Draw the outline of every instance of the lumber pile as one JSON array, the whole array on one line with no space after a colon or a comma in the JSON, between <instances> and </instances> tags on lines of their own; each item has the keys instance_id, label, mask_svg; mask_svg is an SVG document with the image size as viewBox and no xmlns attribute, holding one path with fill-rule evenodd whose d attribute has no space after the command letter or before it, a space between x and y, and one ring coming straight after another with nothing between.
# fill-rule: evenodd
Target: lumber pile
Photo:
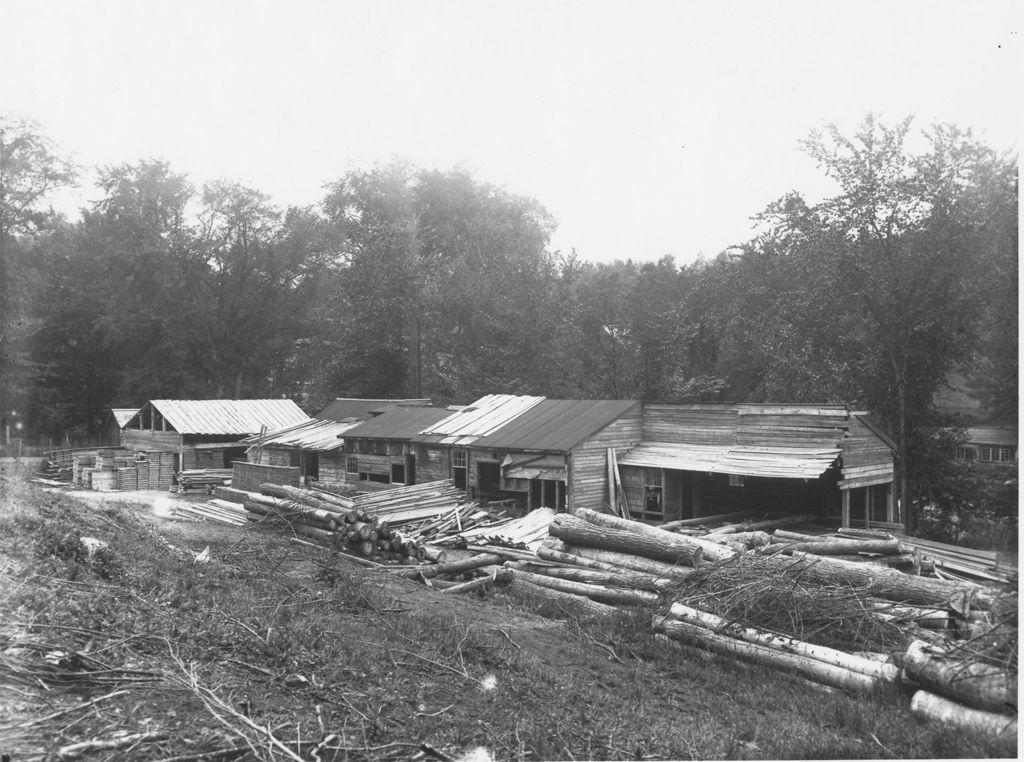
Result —
<instances>
[{"instance_id":1,"label":"lumber pile","mask_svg":"<svg viewBox=\"0 0 1024 762\"><path fill-rule=\"evenodd\" d=\"M210 490L214 487L230 484L233 473L232 469L191 469L178 472L178 492L184 492L190 489L201 489Z\"/></svg>"},{"instance_id":2,"label":"lumber pile","mask_svg":"<svg viewBox=\"0 0 1024 762\"><path fill-rule=\"evenodd\" d=\"M248 521L248 516L243 504L219 499L213 499L205 502L191 503L182 503L175 506L173 514L180 517L202 520L209 520L236 526L246 526Z\"/></svg>"}]
</instances>

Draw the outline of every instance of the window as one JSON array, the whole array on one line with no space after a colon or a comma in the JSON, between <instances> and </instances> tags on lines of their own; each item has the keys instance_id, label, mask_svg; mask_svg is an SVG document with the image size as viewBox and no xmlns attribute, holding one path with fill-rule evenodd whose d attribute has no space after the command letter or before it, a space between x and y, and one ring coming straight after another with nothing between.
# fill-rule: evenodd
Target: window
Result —
<instances>
[{"instance_id":1,"label":"window","mask_svg":"<svg viewBox=\"0 0 1024 762\"><path fill-rule=\"evenodd\" d=\"M957 446L955 452L955 458L961 460L974 460L977 454L975 448L972 446Z\"/></svg>"},{"instance_id":2,"label":"window","mask_svg":"<svg viewBox=\"0 0 1024 762\"><path fill-rule=\"evenodd\" d=\"M392 463L391 466L391 483L396 484L405 484L405 465Z\"/></svg>"},{"instance_id":3,"label":"window","mask_svg":"<svg viewBox=\"0 0 1024 762\"><path fill-rule=\"evenodd\" d=\"M356 457L350 456L346 458L346 472L351 474L358 473L358 458Z\"/></svg>"},{"instance_id":4,"label":"window","mask_svg":"<svg viewBox=\"0 0 1024 762\"><path fill-rule=\"evenodd\" d=\"M985 462L998 462L1009 463L1014 461L1014 448L1008 447L983 446L979 448L979 460Z\"/></svg>"},{"instance_id":5,"label":"window","mask_svg":"<svg viewBox=\"0 0 1024 762\"><path fill-rule=\"evenodd\" d=\"M453 450L451 453L451 461L453 482L455 487L459 489L466 489L467 485L468 457L468 452L465 450Z\"/></svg>"}]
</instances>

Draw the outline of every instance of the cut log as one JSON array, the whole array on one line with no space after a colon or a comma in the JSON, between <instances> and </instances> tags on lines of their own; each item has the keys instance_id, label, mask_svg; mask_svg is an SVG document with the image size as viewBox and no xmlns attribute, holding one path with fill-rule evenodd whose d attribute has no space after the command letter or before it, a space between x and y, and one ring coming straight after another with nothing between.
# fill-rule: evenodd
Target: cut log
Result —
<instances>
[{"instance_id":1,"label":"cut log","mask_svg":"<svg viewBox=\"0 0 1024 762\"><path fill-rule=\"evenodd\" d=\"M708 534L730 534L740 532L746 532L770 529L808 522L814 521L817 517L810 515L794 515L748 523L736 524L712 530Z\"/></svg>"},{"instance_id":2,"label":"cut log","mask_svg":"<svg viewBox=\"0 0 1024 762\"><path fill-rule=\"evenodd\" d=\"M446 594L458 594L487 588L494 584L509 584L512 580L513 575L506 570L495 567L484 576L462 583L457 584L442 591Z\"/></svg>"},{"instance_id":3,"label":"cut log","mask_svg":"<svg viewBox=\"0 0 1024 762\"><path fill-rule=\"evenodd\" d=\"M658 578L651 575L623 570L609 571L569 566L554 566L524 561L506 561L504 565L509 568L534 574L540 574L559 579L610 587L657 592L677 585L676 581L665 578Z\"/></svg>"},{"instance_id":4,"label":"cut log","mask_svg":"<svg viewBox=\"0 0 1024 762\"><path fill-rule=\"evenodd\" d=\"M734 512L672 521L659 525L659 528L666 531L672 531L678 528L700 526L707 524L746 518L756 512L749 510Z\"/></svg>"},{"instance_id":5,"label":"cut log","mask_svg":"<svg viewBox=\"0 0 1024 762\"><path fill-rule=\"evenodd\" d=\"M654 538L638 532L598 525L569 514L559 514L548 529L550 534L572 544L643 556L671 563L684 563L691 566L699 565L702 555L702 549L679 536L663 533L668 539Z\"/></svg>"},{"instance_id":6,"label":"cut log","mask_svg":"<svg viewBox=\"0 0 1024 762\"><path fill-rule=\"evenodd\" d=\"M814 535L789 531L784 529L776 529L772 535L772 543L793 542L825 542L831 539L836 539L832 535Z\"/></svg>"},{"instance_id":7,"label":"cut log","mask_svg":"<svg viewBox=\"0 0 1024 762\"><path fill-rule=\"evenodd\" d=\"M802 641L796 638L762 631L728 621L716 615L693 608L677 602L670 607L670 614L682 621L748 642L811 658L835 666L872 677L885 682L897 682L899 678L899 669L894 665L861 658L838 650Z\"/></svg>"},{"instance_id":8,"label":"cut log","mask_svg":"<svg viewBox=\"0 0 1024 762\"><path fill-rule=\"evenodd\" d=\"M622 610L613 606L595 601L588 598L533 584L525 579L514 577L513 587L520 589L559 605L560 608L581 611L602 616L608 616L616 614Z\"/></svg>"},{"instance_id":9,"label":"cut log","mask_svg":"<svg viewBox=\"0 0 1024 762\"><path fill-rule=\"evenodd\" d=\"M526 581L538 586L580 596L584 596L603 603L634 605L653 605L658 603L661 599L659 595L645 591L608 588L600 585L580 583L514 569L510 569L513 573L514 579Z\"/></svg>"},{"instance_id":10,"label":"cut log","mask_svg":"<svg viewBox=\"0 0 1024 762\"><path fill-rule=\"evenodd\" d=\"M345 513L346 509L326 501L319 499L318 493L308 490L292 487L286 485L262 484L259 489L262 494L273 497L295 504L295 508L314 509L336 518L340 515Z\"/></svg>"},{"instance_id":11,"label":"cut log","mask_svg":"<svg viewBox=\"0 0 1024 762\"><path fill-rule=\"evenodd\" d=\"M695 537L684 536L633 520L620 518L581 507L575 511L574 516L595 526L626 532L652 540L658 543L672 543L671 547L676 547L685 552L680 554L696 559L694 562L685 561L688 565L697 566L701 560L716 561L732 557L735 553L714 543ZM567 515L559 514L556 520ZM619 548L607 548L613 550L619 550ZM669 560L664 557L658 560Z\"/></svg>"},{"instance_id":12,"label":"cut log","mask_svg":"<svg viewBox=\"0 0 1024 762\"><path fill-rule=\"evenodd\" d=\"M930 651L928 645L920 641L913 641L904 655L904 667L908 675L930 691L940 694L970 707L990 712L1015 713L1017 704L1017 678L1008 671L991 665L966 661Z\"/></svg>"},{"instance_id":13,"label":"cut log","mask_svg":"<svg viewBox=\"0 0 1024 762\"><path fill-rule=\"evenodd\" d=\"M888 555L895 555L901 552L900 542L896 540L864 540L831 539L823 541L797 542L785 544L775 544L765 550L765 553L790 555L795 552L804 552L816 555L838 556L865 553Z\"/></svg>"},{"instance_id":14,"label":"cut log","mask_svg":"<svg viewBox=\"0 0 1024 762\"><path fill-rule=\"evenodd\" d=\"M964 729L992 736L1003 736L1013 738L1017 737L1017 719L1012 716L970 708L951 700L927 691L918 691L913 696L910 706L913 713L954 729Z\"/></svg>"},{"instance_id":15,"label":"cut log","mask_svg":"<svg viewBox=\"0 0 1024 762\"><path fill-rule=\"evenodd\" d=\"M490 554L481 554L472 558L445 564L430 566L419 567L401 572L402 576L414 578L431 578L446 574L458 573L490 565L500 565L502 561L500 557Z\"/></svg>"},{"instance_id":16,"label":"cut log","mask_svg":"<svg viewBox=\"0 0 1024 762\"><path fill-rule=\"evenodd\" d=\"M537 555L546 560L578 563L577 561L559 558L554 554L562 553L589 562L595 562L603 566L593 568L603 568L607 570L626 569L648 573L657 576L680 580L688 578L694 574L696 570L632 554L568 544L557 538L552 538L538 548Z\"/></svg>"},{"instance_id":17,"label":"cut log","mask_svg":"<svg viewBox=\"0 0 1024 762\"><path fill-rule=\"evenodd\" d=\"M703 535L703 539L734 548L737 546L742 550L766 546L772 542L772 536L765 532L761 531L755 531L751 532L741 532L729 534L707 534Z\"/></svg>"},{"instance_id":18,"label":"cut log","mask_svg":"<svg viewBox=\"0 0 1024 762\"><path fill-rule=\"evenodd\" d=\"M943 581L913 576L883 566L838 560L827 556L819 556L796 552L790 557L765 556L764 561L772 568L786 574L836 584L844 584L861 589L863 593L888 600L927 606L945 606L955 596L966 596L975 606L985 609L991 608L994 597L991 592L971 583Z\"/></svg>"},{"instance_id":19,"label":"cut log","mask_svg":"<svg viewBox=\"0 0 1024 762\"><path fill-rule=\"evenodd\" d=\"M810 658L739 640L728 636L717 634L705 628L668 617L654 617L654 630L686 644L707 650L777 667L792 672L796 672L817 682L857 692L866 692L874 689L882 683L878 679Z\"/></svg>"}]
</instances>

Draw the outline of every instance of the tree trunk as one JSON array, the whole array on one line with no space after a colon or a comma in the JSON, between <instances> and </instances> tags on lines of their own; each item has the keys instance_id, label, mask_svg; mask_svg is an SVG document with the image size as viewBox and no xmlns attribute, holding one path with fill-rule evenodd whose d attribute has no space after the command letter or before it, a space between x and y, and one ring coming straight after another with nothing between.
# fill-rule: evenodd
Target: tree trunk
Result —
<instances>
[{"instance_id":1,"label":"tree trunk","mask_svg":"<svg viewBox=\"0 0 1024 762\"><path fill-rule=\"evenodd\" d=\"M973 731L993 736L1004 736L1012 738L1017 737L1017 721L1015 717L966 707L956 702L925 691L918 691L912 698L910 708L913 713L934 721L952 729Z\"/></svg>"},{"instance_id":2,"label":"tree trunk","mask_svg":"<svg viewBox=\"0 0 1024 762\"><path fill-rule=\"evenodd\" d=\"M656 576L680 580L685 579L695 573L693 569L675 565L637 555L569 544L560 539L553 538L538 548L537 555L545 560L562 561L589 566L593 563L600 564L599 568L611 571L626 569L648 573ZM558 558L558 554L568 555L570 559ZM577 559L587 562L581 564Z\"/></svg>"},{"instance_id":3,"label":"tree trunk","mask_svg":"<svg viewBox=\"0 0 1024 762\"><path fill-rule=\"evenodd\" d=\"M414 578L422 577L427 579L446 574L460 573L488 565L501 565L502 559L496 555L482 554L469 559L446 564L442 564L431 566L419 567L401 572L403 576Z\"/></svg>"},{"instance_id":4,"label":"tree trunk","mask_svg":"<svg viewBox=\"0 0 1024 762\"><path fill-rule=\"evenodd\" d=\"M557 567L525 561L506 561L504 565L515 570L548 576L553 578L609 587L656 592L677 584L672 580L638 572L620 571L607 571L577 567Z\"/></svg>"},{"instance_id":5,"label":"tree trunk","mask_svg":"<svg viewBox=\"0 0 1024 762\"><path fill-rule=\"evenodd\" d=\"M832 539L825 541L798 542L786 544L774 544L764 552L771 554L780 554L789 555L795 552L805 552L810 554L827 556L846 555L854 555L860 553L869 553L885 555L895 555L900 553L900 544L899 540L882 541L843 540Z\"/></svg>"},{"instance_id":6,"label":"tree trunk","mask_svg":"<svg viewBox=\"0 0 1024 762\"><path fill-rule=\"evenodd\" d=\"M699 565L702 555L702 549L678 536L663 532L667 539L653 538L648 535L633 531L597 525L568 514L558 514L549 528L550 534L572 544L634 554L672 563L684 563L691 566Z\"/></svg>"},{"instance_id":7,"label":"tree trunk","mask_svg":"<svg viewBox=\"0 0 1024 762\"><path fill-rule=\"evenodd\" d=\"M645 591L608 588L600 585L580 583L513 569L514 579L526 581L538 586L580 596L584 596L605 603L633 605L655 605L661 600L659 595Z\"/></svg>"},{"instance_id":8,"label":"tree trunk","mask_svg":"<svg viewBox=\"0 0 1024 762\"><path fill-rule=\"evenodd\" d=\"M913 641L904 655L904 667L908 675L926 688L971 707L992 712L1015 713L1017 704L1017 679L1009 671L992 665L945 658L944 654L931 655L926 644L920 641Z\"/></svg>"},{"instance_id":9,"label":"tree trunk","mask_svg":"<svg viewBox=\"0 0 1024 762\"><path fill-rule=\"evenodd\" d=\"M604 616L614 614L621 610L613 606L598 602L586 597L568 593L534 584L520 577L513 577L513 585L518 588L562 606L567 606L571 609L583 610L589 613Z\"/></svg>"},{"instance_id":10,"label":"tree trunk","mask_svg":"<svg viewBox=\"0 0 1024 762\"><path fill-rule=\"evenodd\" d=\"M808 643L792 637L762 631L730 622L716 615L686 606L680 603L671 605L670 614L682 621L751 643L792 653L888 682L896 682L899 678L899 670L895 665L868 660L832 648Z\"/></svg>"},{"instance_id":11,"label":"tree trunk","mask_svg":"<svg viewBox=\"0 0 1024 762\"><path fill-rule=\"evenodd\" d=\"M728 526L712 530L707 534L711 535L717 535L756 531L770 529L813 521L818 517L812 515L807 514L801 515L787 516L750 523L735 524Z\"/></svg>"},{"instance_id":12,"label":"tree trunk","mask_svg":"<svg viewBox=\"0 0 1024 762\"><path fill-rule=\"evenodd\" d=\"M764 557L765 562L772 568L791 576L796 576L859 588L863 593L893 601L929 606L945 606L956 596L964 595L978 608L990 609L994 598L992 594L980 586L969 583L951 582L917 577L883 566L838 560L824 556L815 556L800 552L794 552L792 559L769 556Z\"/></svg>"},{"instance_id":13,"label":"tree trunk","mask_svg":"<svg viewBox=\"0 0 1024 762\"><path fill-rule=\"evenodd\" d=\"M695 566L702 560L717 561L732 557L735 553L727 549L698 537L684 536L636 521L620 518L581 507L575 511L575 516L597 526L629 532L661 542L677 543L680 548L690 548L701 551L696 562L689 564Z\"/></svg>"},{"instance_id":14,"label":"tree trunk","mask_svg":"<svg viewBox=\"0 0 1024 762\"><path fill-rule=\"evenodd\" d=\"M653 626L656 631L687 644L708 650L780 668L790 672L796 672L817 682L863 693L871 690L882 683L878 679L806 657L742 641L712 632L702 627L666 617L656 617Z\"/></svg>"}]
</instances>

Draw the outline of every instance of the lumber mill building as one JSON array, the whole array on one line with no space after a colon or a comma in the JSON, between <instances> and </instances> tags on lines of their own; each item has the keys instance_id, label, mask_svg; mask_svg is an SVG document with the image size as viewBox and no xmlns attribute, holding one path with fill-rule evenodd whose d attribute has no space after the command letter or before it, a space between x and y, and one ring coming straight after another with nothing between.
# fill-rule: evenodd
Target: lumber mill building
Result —
<instances>
[{"instance_id":1,"label":"lumber mill building","mask_svg":"<svg viewBox=\"0 0 1024 762\"><path fill-rule=\"evenodd\" d=\"M893 497L893 442L872 423L866 413L850 411L843 405L715 404L644 404L642 440L616 456L623 492L633 517L658 522L743 510L810 514L841 518L842 526L900 526Z\"/></svg>"},{"instance_id":2,"label":"lumber mill building","mask_svg":"<svg viewBox=\"0 0 1024 762\"><path fill-rule=\"evenodd\" d=\"M232 461L245 458L247 446L241 440L265 430L280 429L307 421L309 417L293 401L286 399L258 399L254 400L150 400L134 413L121 430L122 446L128 449L147 452L167 452L173 454L173 472L191 469L216 469L231 468Z\"/></svg>"},{"instance_id":3,"label":"lumber mill building","mask_svg":"<svg viewBox=\"0 0 1024 762\"><path fill-rule=\"evenodd\" d=\"M393 455L394 467L387 458L361 457L361 471L350 472L346 449L349 431L382 418L391 422L409 420L421 421L423 425L450 414L449 410L431 407L427 399L383 399L337 398L312 418L289 427L246 438L248 467L236 466L236 472L249 470L254 473L251 479L239 472L239 478L259 484L260 480L294 484L316 482L339 485L349 482L360 482L356 488L365 489L371 485L416 483L412 481L406 482L405 459L400 447L385 447L384 456ZM408 470L414 475L414 467Z\"/></svg>"}]
</instances>

